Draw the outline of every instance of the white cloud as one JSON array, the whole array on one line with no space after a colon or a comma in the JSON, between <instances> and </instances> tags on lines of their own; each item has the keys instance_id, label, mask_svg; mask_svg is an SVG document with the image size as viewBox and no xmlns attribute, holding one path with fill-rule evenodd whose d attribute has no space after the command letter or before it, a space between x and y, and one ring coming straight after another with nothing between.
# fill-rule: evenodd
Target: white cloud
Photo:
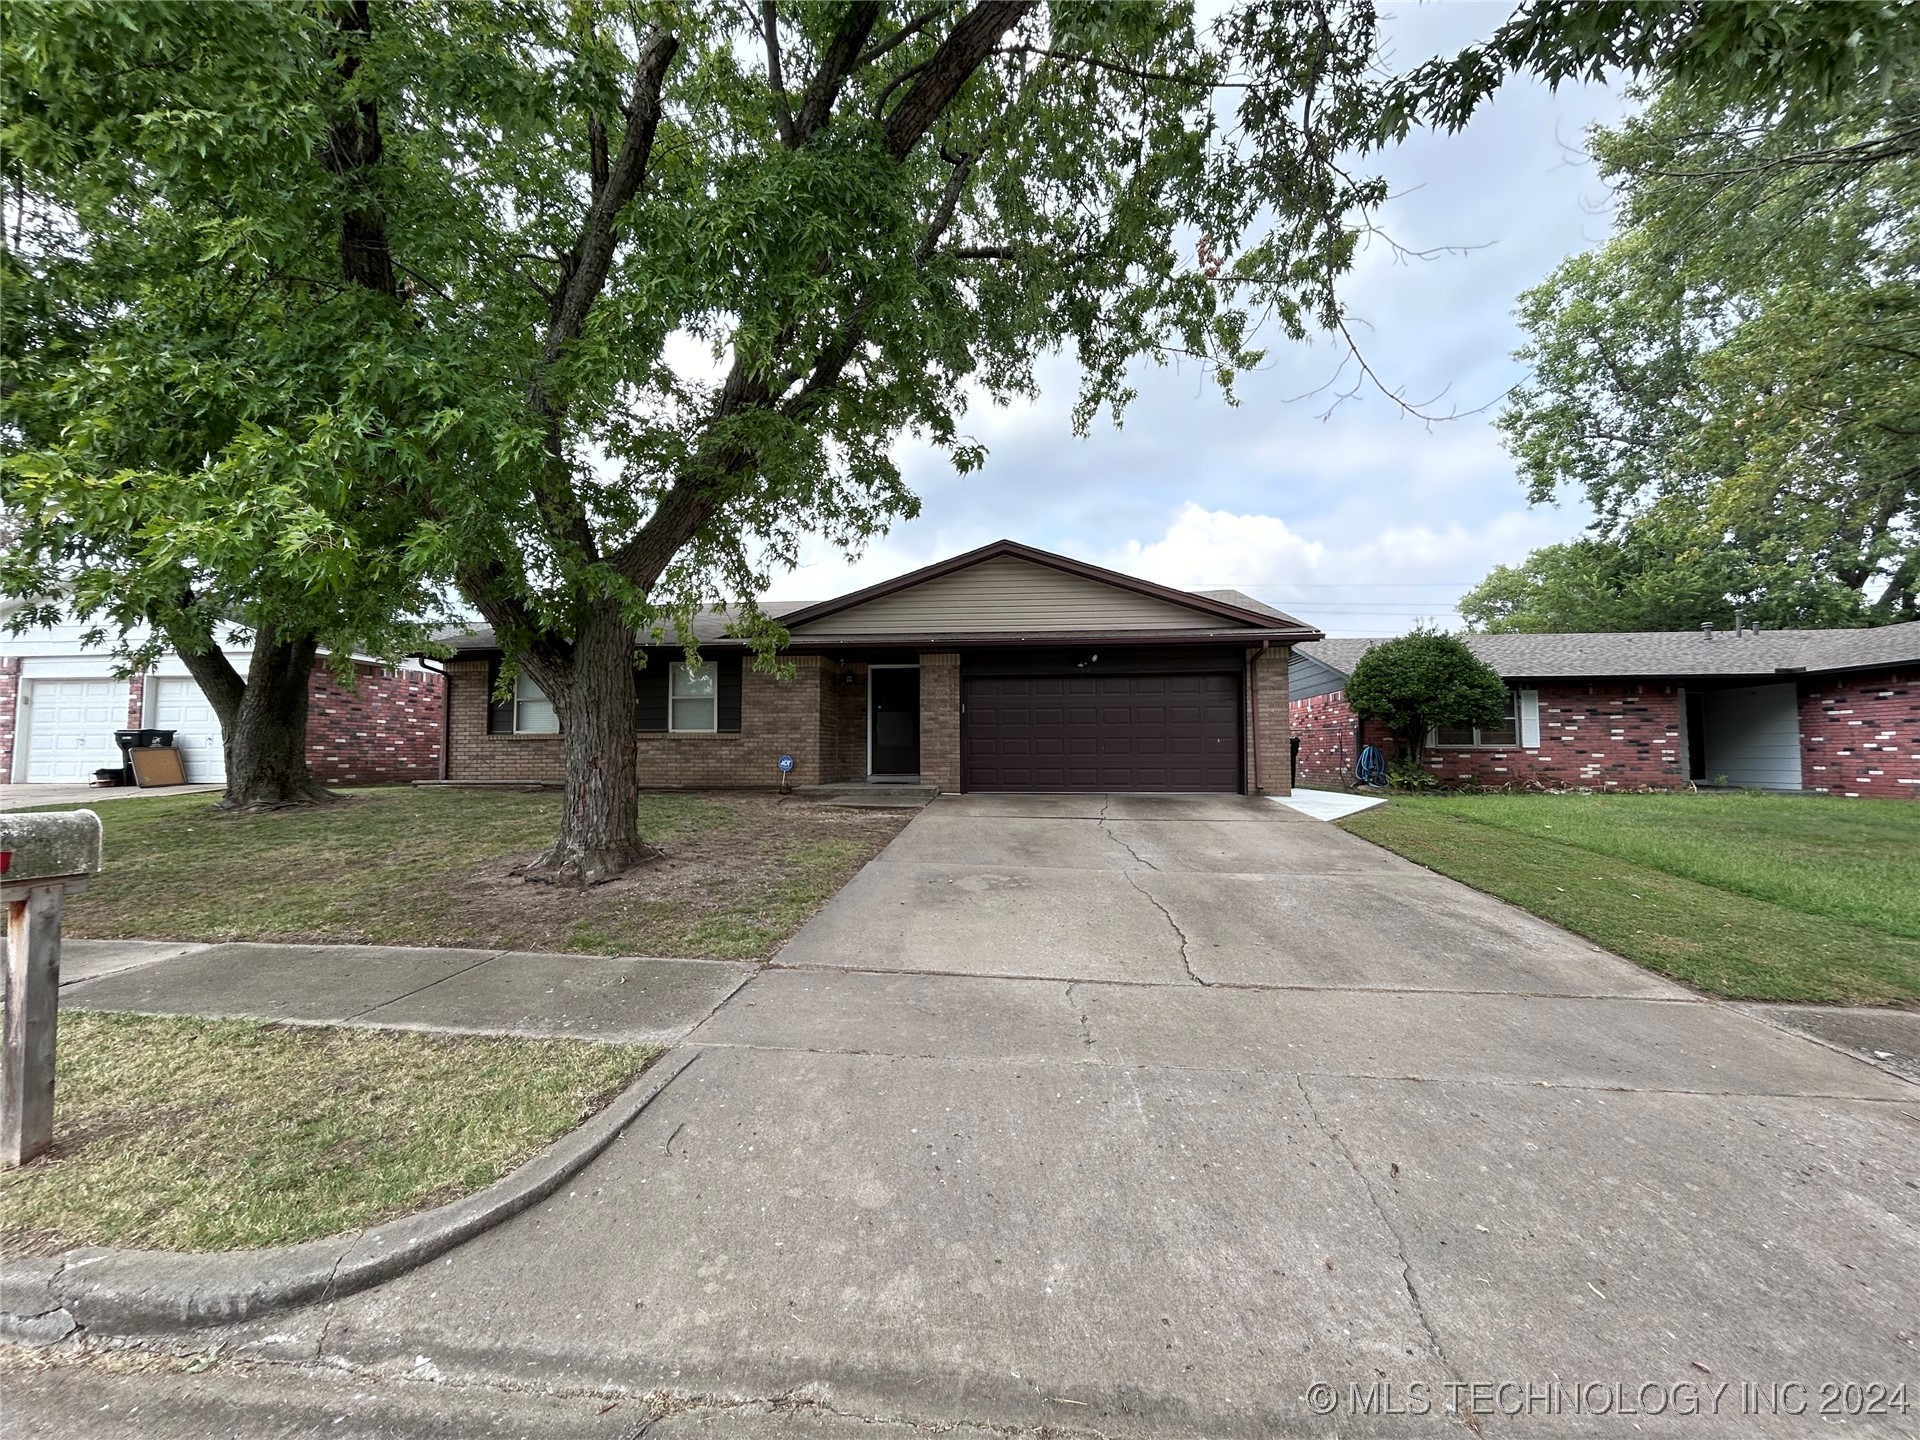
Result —
<instances>
[{"instance_id":1,"label":"white cloud","mask_svg":"<svg viewBox=\"0 0 1920 1440\"><path fill-rule=\"evenodd\" d=\"M1068 540L1055 544L1061 553L1160 583L1188 589L1236 588L1272 603L1334 635L1398 634L1419 619L1456 627L1453 608L1461 593L1496 564L1514 563L1535 547L1568 538L1579 529L1579 517L1562 511L1510 511L1477 523L1400 523L1369 531L1317 526L1299 528L1276 515L1212 509L1188 501L1174 512L1159 535L1104 548ZM1003 537L980 529L923 530L912 526L912 535L880 540L853 564L822 546L775 588L780 599L822 599L853 591Z\"/></svg>"},{"instance_id":2,"label":"white cloud","mask_svg":"<svg viewBox=\"0 0 1920 1440\"><path fill-rule=\"evenodd\" d=\"M1241 588L1334 634L1393 634L1422 619L1457 625L1452 608L1462 592L1494 565L1516 561L1532 548L1565 538L1577 528L1577 520L1561 512L1509 512L1478 524L1398 524L1368 532L1304 533L1278 516L1212 510L1190 503L1182 506L1160 538L1145 543L1135 540L1093 559L1116 570L1186 589Z\"/></svg>"}]
</instances>

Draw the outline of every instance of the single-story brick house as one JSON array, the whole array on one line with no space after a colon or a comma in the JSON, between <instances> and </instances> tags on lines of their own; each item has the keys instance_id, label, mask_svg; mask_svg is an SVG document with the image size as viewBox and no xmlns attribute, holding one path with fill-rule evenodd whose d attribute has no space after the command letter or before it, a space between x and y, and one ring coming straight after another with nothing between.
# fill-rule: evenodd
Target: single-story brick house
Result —
<instances>
[{"instance_id":1,"label":"single-story brick house","mask_svg":"<svg viewBox=\"0 0 1920 1440\"><path fill-rule=\"evenodd\" d=\"M945 791L1204 791L1284 793L1288 790L1287 665L1292 646L1322 633L1239 592L1175 590L1009 541L1001 541L835 600L762 607L788 630L791 679L759 670L720 610L696 621L697 667L678 646L638 646L637 763L645 787L772 787L783 755L793 758L792 783L913 782ZM495 699L504 656L490 630L450 635L448 777L455 782L559 782L565 774L553 707L523 675L510 699Z\"/></svg>"},{"instance_id":2,"label":"single-story brick house","mask_svg":"<svg viewBox=\"0 0 1920 1440\"><path fill-rule=\"evenodd\" d=\"M1422 756L1429 771L1443 782L1496 786L1612 789L1677 788L1693 784L1920 799L1920 621L1870 629L1467 635L1465 643L1509 683L1513 709L1497 727L1431 732ZM1349 784L1360 746L1387 742L1380 722L1359 723L1343 691L1358 659L1381 639L1325 639L1298 647L1290 670L1291 725L1301 740L1299 775L1310 784Z\"/></svg>"},{"instance_id":3,"label":"single-story brick house","mask_svg":"<svg viewBox=\"0 0 1920 1440\"><path fill-rule=\"evenodd\" d=\"M0 783L88 784L94 770L121 764L114 730L160 727L175 730L190 783L222 783L225 778L224 752L217 718L178 656L166 655L149 671L126 678L114 676L115 661L106 650L86 644L87 624L65 621L21 635L0 635ZM390 668L368 660L355 660L355 689L342 689L325 663L317 664L309 680L308 764L316 779L325 784L377 784L430 780L439 777L444 729L444 678L436 672L411 665ZM244 675L251 657L249 650L229 647L227 657Z\"/></svg>"}]
</instances>

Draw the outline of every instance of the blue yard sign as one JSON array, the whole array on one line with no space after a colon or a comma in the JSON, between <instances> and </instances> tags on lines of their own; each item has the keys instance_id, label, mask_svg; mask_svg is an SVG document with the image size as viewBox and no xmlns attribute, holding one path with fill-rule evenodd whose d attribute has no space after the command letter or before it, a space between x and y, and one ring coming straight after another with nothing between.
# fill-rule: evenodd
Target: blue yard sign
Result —
<instances>
[{"instance_id":1,"label":"blue yard sign","mask_svg":"<svg viewBox=\"0 0 1920 1440\"><path fill-rule=\"evenodd\" d=\"M784 774L791 772L794 767L794 761L791 755L784 754L779 757L778 764L779 770Z\"/></svg>"}]
</instances>

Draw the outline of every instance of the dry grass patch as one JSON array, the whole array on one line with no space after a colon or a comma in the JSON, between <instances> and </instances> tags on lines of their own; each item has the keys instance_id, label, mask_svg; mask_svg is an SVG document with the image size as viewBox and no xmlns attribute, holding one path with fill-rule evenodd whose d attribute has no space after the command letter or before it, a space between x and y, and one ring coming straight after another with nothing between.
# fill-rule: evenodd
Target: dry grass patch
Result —
<instances>
[{"instance_id":1,"label":"dry grass patch","mask_svg":"<svg viewBox=\"0 0 1920 1440\"><path fill-rule=\"evenodd\" d=\"M0 1250L44 1254L83 1244L195 1251L287 1244L348 1232L485 1188L592 1114L634 1080L660 1053L655 1047L606 1045L583 1041L459 1036L68 1011L60 1019L54 1149L0 1180Z\"/></svg>"},{"instance_id":2,"label":"dry grass patch","mask_svg":"<svg viewBox=\"0 0 1920 1440\"><path fill-rule=\"evenodd\" d=\"M558 829L558 793L397 788L357 792L341 805L260 815L222 815L201 795L102 803L106 872L67 908L66 933L73 937L417 945L739 959L766 958L911 819L911 812L843 809L754 793L648 794L640 802L641 831L664 850L664 857L610 884L583 891L525 883L508 872L546 847Z\"/></svg>"}]
</instances>

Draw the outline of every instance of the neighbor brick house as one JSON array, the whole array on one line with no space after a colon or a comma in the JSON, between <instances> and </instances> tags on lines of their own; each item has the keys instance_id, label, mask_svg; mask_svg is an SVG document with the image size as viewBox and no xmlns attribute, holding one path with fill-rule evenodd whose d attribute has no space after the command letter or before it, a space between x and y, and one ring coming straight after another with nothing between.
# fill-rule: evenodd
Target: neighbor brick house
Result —
<instances>
[{"instance_id":1,"label":"neighbor brick house","mask_svg":"<svg viewBox=\"0 0 1920 1440\"><path fill-rule=\"evenodd\" d=\"M779 758L791 756L793 784L912 781L939 790L1115 790L1288 792L1287 664L1292 645L1321 638L1316 629L1237 592L1175 590L1005 540L838 599L816 604L763 606L788 631L786 678L757 667L723 611L706 612L696 620L697 667L679 646L636 646L639 775L648 787L770 787L780 782ZM490 630L450 636L448 777L455 782L560 782L565 773L553 707L523 675L506 698L496 694L505 657Z\"/></svg>"},{"instance_id":2,"label":"neighbor brick house","mask_svg":"<svg viewBox=\"0 0 1920 1440\"><path fill-rule=\"evenodd\" d=\"M1508 682L1512 710L1498 726L1431 732L1421 757L1428 771L1444 783L1494 786L1623 789L1718 785L1843 795L1920 798L1920 621L1870 629L1463 636L1467 645ZM1375 639L1330 639L1302 645L1295 653L1290 683L1292 729L1300 737L1299 776L1312 784L1350 784L1360 746L1389 744L1379 721L1361 723L1345 700L1346 678Z\"/></svg>"},{"instance_id":3,"label":"neighbor brick house","mask_svg":"<svg viewBox=\"0 0 1920 1440\"><path fill-rule=\"evenodd\" d=\"M219 783L225 779L221 731L211 707L177 656L167 655L146 673L116 677L112 654L88 642L87 626L70 621L0 638L0 783L85 784L96 770L121 764L114 730L163 727L175 731L190 783ZM411 664L395 668L356 659L352 688L341 686L323 660L309 677L308 766L324 784L382 784L436 779L440 774L445 725L445 684L443 675ZM251 652L231 646L226 656L244 675Z\"/></svg>"}]
</instances>

